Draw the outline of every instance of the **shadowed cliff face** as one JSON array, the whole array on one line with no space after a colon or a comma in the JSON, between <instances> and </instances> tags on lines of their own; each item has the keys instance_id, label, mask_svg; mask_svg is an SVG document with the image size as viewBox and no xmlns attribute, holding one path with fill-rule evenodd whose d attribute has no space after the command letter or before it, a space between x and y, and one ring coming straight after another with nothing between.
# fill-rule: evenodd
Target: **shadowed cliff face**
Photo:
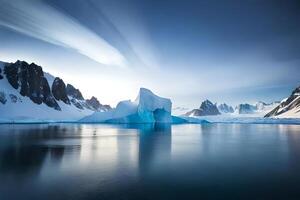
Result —
<instances>
[{"instance_id":1,"label":"shadowed cliff face","mask_svg":"<svg viewBox=\"0 0 300 200\"><path fill-rule=\"evenodd\" d=\"M14 89L19 89L21 95L29 97L34 103L39 104L45 103L47 105L57 110L61 110L59 106L55 100L52 94L47 80L44 76L44 73L41 67L33 63L29 64L23 61L18 61L15 63L7 64L4 68L4 73L6 76L8 81Z\"/></svg>"},{"instance_id":2,"label":"shadowed cliff face","mask_svg":"<svg viewBox=\"0 0 300 200\"><path fill-rule=\"evenodd\" d=\"M83 96L82 95L82 94L79 89L76 89L73 85L69 84L67 84L66 91L67 95L79 100L84 100Z\"/></svg>"},{"instance_id":3,"label":"shadowed cliff face","mask_svg":"<svg viewBox=\"0 0 300 200\"><path fill-rule=\"evenodd\" d=\"M54 80L52 87L52 91L53 95L54 96L56 100L60 101L60 100L67 104L70 104L70 101L67 95L66 86L63 80L57 77Z\"/></svg>"}]
</instances>

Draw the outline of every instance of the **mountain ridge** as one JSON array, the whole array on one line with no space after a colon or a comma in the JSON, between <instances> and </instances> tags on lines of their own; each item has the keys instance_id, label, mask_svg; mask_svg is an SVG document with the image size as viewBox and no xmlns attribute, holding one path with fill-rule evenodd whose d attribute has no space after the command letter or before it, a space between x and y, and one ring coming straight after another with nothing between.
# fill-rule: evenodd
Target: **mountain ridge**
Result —
<instances>
[{"instance_id":1,"label":"mountain ridge","mask_svg":"<svg viewBox=\"0 0 300 200\"><path fill-rule=\"evenodd\" d=\"M206 100L201 103L201 104L200 108L194 109L184 114L183 116L206 116L227 115L235 115L242 116L257 115L262 116L266 113L273 109L273 108L279 104L279 102L266 103L262 101L258 101L258 102L254 104L244 103L239 104L234 108L231 106L225 103L217 104L218 103L213 104L210 100ZM202 105L209 105L211 106L206 106L202 107ZM217 108L218 112L216 110Z\"/></svg>"},{"instance_id":2,"label":"mountain ridge","mask_svg":"<svg viewBox=\"0 0 300 200\"><path fill-rule=\"evenodd\" d=\"M95 96L90 99L85 99L79 89L70 84L66 84L61 78L52 76L52 75L43 71L42 67L34 63L28 64L26 61L17 61L13 63L0 62L0 108L1 114L0 118L6 118L11 120L26 119L31 120L29 119L39 118L39 111L42 119L69 119L73 120L95 112L107 111L112 108L108 105L102 105Z\"/></svg>"},{"instance_id":3,"label":"mountain ridge","mask_svg":"<svg viewBox=\"0 0 300 200\"><path fill-rule=\"evenodd\" d=\"M281 101L280 104L264 116L266 117L270 117L287 118L292 117L296 118L300 118L300 86L299 86L295 89L294 89L289 97Z\"/></svg>"}]
</instances>

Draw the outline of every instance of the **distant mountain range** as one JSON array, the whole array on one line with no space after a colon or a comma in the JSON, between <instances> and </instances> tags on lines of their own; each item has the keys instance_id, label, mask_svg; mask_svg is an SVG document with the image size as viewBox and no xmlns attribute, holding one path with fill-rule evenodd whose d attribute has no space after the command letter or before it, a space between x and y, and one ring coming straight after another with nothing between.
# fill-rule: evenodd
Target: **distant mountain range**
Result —
<instances>
[{"instance_id":1,"label":"distant mountain range","mask_svg":"<svg viewBox=\"0 0 300 200\"><path fill-rule=\"evenodd\" d=\"M260 101L253 105L248 103L239 104L234 108L231 106L225 103L219 104L215 103L215 104L208 100L206 100L201 103L200 108L194 109L184 114L184 116L190 116L188 117L197 116L209 116L225 114L238 115L242 116L245 115L245 116L254 115L263 116L278 105L279 103L280 102L267 103Z\"/></svg>"},{"instance_id":2,"label":"distant mountain range","mask_svg":"<svg viewBox=\"0 0 300 200\"><path fill-rule=\"evenodd\" d=\"M8 63L0 62L0 120L51 120L76 120L81 118L94 112L103 112L111 109L110 105L102 105L95 96L90 99L85 99L79 89L76 89L72 84L67 84L60 78L44 72L41 66L39 66L33 63L29 64L24 61L18 61L14 63Z\"/></svg>"}]
</instances>

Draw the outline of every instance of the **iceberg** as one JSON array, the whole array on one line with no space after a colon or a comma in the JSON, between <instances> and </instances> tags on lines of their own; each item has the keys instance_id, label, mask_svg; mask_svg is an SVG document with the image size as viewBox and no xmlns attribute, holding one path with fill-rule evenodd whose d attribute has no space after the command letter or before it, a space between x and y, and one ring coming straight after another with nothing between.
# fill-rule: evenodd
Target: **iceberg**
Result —
<instances>
[{"instance_id":1,"label":"iceberg","mask_svg":"<svg viewBox=\"0 0 300 200\"><path fill-rule=\"evenodd\" d=\"M135 102L138 106L137 107L137 114L142 122L149 123L159 122L162 123L170 123L172 122L171 113L172 103L170 99L160 97L156 95L149 90L145 88L141 88Z\"/></svg>"},{"instance_id":2,"label":"iceberg","mask_svg":"<svg viewBox=\"0 0 300 200\"><path fill-rule=\"evenodd\" d=\"M126 100L119 102L115 109L113 109L107 112L96 112L89 116L83 118L79 122L106 123L172 123L171 108L172 110L172 103L170 99L157 96L153 92L148 89L144 88L140 88L139 93L135 101Z\"/></svg>"}]
</instances>

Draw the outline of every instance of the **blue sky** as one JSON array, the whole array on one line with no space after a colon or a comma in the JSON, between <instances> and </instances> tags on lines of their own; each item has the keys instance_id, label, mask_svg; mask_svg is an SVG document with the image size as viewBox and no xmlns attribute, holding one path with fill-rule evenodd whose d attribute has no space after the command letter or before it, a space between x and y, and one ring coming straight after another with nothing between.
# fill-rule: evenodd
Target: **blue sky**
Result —
<instances>
[{"instance_id":1,"label":"blue sky","mask_svg":"<svg viewBox=\"0 0 300 200\"><path fill-rule=\"evenodd\" d=\"M39 64L47 71L62 78L80 89L86 97L97 96L101 102L115 105L119 100L135 98L139 87L147 87L162 96L171 98L175 106L198 107L203 99L210 99L214 102L227 102L233 105L242 102L269 101L280 100L288 95L299 84L300 34L300 1L252 0L226 0L222 1L212 0L203 1L189 0L185 1L169 0L160 1L150 0L70 0L0 0L0 60L13 62L18 59Z\"/></svg>"}]
</instances>

